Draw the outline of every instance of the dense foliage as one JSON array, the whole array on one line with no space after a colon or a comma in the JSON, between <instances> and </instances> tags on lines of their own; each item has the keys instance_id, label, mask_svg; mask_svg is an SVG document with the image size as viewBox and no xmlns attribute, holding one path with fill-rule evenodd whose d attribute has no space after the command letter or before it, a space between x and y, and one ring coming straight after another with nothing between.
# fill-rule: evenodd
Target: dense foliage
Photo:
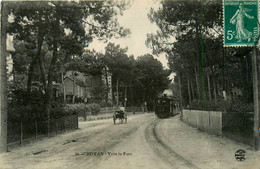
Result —
<instances>
[{"instance_id":1,"label":"dense foliage","mask_svg":"<svg viewBox=\"0 0 260 169\"><path fill-rule=\"evenodd\" d=\"M122 105L127 104L127 106L133 105L137 105L139 106L145 102L149 102L152 108L154 98L165 89L168 88L170 71L164 69L160 61L159 61L149 54L147 54L140 56L135 59L133 55L129 56L125 53L127 53L127 48L121 48L120 45L116 45L112 43L108 43L104 54L93 51L86 51L82 58L74 58L75 62L71 62L74 70L79 70L83 72L90 73L89 69L85 69L86 65L90 65L92 69L92 74L99 74L103 73L106 78L108 74L112 74L112 87L114 102L114 104L118 105ZM109 88L107 79L105 83L92 89L93 95L92 102L97 102L103 105L102 100L106 100ZM90 52L92 57L85 57L90 55ZM124 102L127 98L127 103Z\"/></svg>"},{"instance_id":2,"label":"dense foliage","mask_svg":"<svg viewBox=\"0 0 260 169\"><path fill-rule=\"evenodd\" d=\"M64 108L64 110L67 114L72 113L76 114L80 117L83 117L86 121L86 116L92 115L96 115L100 112L100 108L99 104L93 103L87 104L83 104L83 103L81 104L67 104Z\"/></svg>"},{"instance_id":3,"label":"dense foliage","mask_svg":"<svg viewBox=\"0 0 260 169\"><path fill-rule=\"evenodd\" d=\"M53 84L59 82L60 78L60 74L70 68L69 63L76 57L82 56L85 46L92 42L95 37L105 41L109 38L126 36L130 31L120 26L117 21L117 15L119 15L129 6L128 2L102 1L91 1L69 2L64 1L48 2L22 2L7 2L10 8L9 15L11 19L8 28L8 33L13 36L15 52L13 54L13 75L14 79L9 90L10 96L14 96L10 99L9 107L16 106L26 106L33 107L35 98L32 86L35 81L38 81L38 89L43 96L43 100L38 100L36 104L40 104L47 118L51 118L51 112L52 108L58 109L59 105L53 106L56 100L53 97ZM19 92L25 93L24 99L20 99L21 103L11 104L17 97L21 97Z\"/></svg>"},{"instance_id":4,"label":"dense foliage","mask_svg":"<svg viewBox=\"0 0 260 169\"><path fill-rule=\"evenodd\" d=\"M242 48L223 48L223 32L222 21L223 17L221 1L208 1L162 1L161 6L157 9L152 9L148 15L151 21L156 23L160 29L156 34L148 34L146 44L153 49L154 53L166 53L169 63L170 70L176 73L176 77L175 82L181 81L183 100L185 105L193 105L197 103L201 109L207 109L211 103L215 103L219 100L227 100L224 102L232 102L237 99L246 104L252 103L253 96L251 71L251 61L250 57L252 49L248 47ZM241 111L247 111L246 108Z\"/></svg>"},{"instance_id":5,"label":"dense foliage","mask_svg":"<svg viewBox=\"0 0 260 169\"><path fill-rule=\"evenodd\" d=\"M88 50L85 48L91 43L94 38L105 41L113 36L117 38L128 35L130 31L120 26L117 21L117 15L119 15L129 6L128 2L100 1L60 2L19 2L19 5L11 5L9 16L12 18L8 27L8 33L13 36L14 46L15 50L12 54L13 62L13 68L12 75L14 79L9 82L9 107L11 112L16 112L17 116L24 114L28 111L34 113L43 118L55 118L62 115L62 112L66 112L63 104L66 103L66 99L54 97L55 84L62 83L62 78L66 71L80 72L90 74L94 76L106 75L106 82L91 89L91 94L93 97L88 101L91 103L98 103L101 105L108 105L108 92L110 88L107 81L108 74L112 75L112 87L114 104L119 105L140 105L144 102L148 102L152 104L155 97L166 88L169 82L168 77L169 71L163 69L162 64L151 55L147 55L141 56L136 59L132 56L127 55L127 48L122 48L118 45L112 43L108 43L104 54ZM73 103L79 103L84 101L81 98L73 97ZM97 107L93 106L92 114L99 112ZM25 111L19 111L20 108Z\"/></svg>"}]
</instances>

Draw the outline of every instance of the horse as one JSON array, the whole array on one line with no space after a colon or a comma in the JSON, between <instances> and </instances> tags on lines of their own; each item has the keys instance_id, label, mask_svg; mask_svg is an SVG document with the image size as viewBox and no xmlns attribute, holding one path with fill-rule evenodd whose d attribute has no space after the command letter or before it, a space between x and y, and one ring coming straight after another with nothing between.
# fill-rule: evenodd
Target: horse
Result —
<instances>
[{"instance_id":1,"label":"horse","mask_svg":"<svg viewBox=\"0 0 260 169\"><path fill-rule=\"evenodd\" d=\"M120 119L122 124L124 120L126 124L127 122L127 116L126 112L119 110L120 111L115 111L113 115L113 121L115 125L116 123L116 119Z\"/></svg>"}]
</instances>

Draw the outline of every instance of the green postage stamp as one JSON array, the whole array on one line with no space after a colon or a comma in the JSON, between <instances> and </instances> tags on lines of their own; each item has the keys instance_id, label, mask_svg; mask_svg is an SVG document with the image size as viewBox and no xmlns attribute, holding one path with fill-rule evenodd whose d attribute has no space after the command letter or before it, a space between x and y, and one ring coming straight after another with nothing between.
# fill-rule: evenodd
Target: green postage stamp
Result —
<instances>
[{"instance_id":1,"label":"green postage stamp","mask_svg":"<svg viewBox=\"0 0 260 169\"><path fill-rule=\"evenodd\" d=\"M224 46L228 47L229 46L253 46L258 44L258 37L259 33L258 28L259 28L258 15L258 0L224 0L223 2L224 18Z\"/></svg>"}]
</instances>

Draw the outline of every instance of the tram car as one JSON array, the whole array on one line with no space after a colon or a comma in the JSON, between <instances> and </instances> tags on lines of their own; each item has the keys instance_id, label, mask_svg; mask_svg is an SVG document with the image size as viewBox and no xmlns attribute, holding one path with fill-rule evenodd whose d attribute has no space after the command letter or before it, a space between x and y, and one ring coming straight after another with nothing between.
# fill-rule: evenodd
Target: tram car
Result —
<instances>
[{"instance_id":1,"label":"tram car","mask_svg":"<svg viewBox=\"0 0 260 169\"><path fill-rule=\"evenodd\" d=\"M170 117L176 114L177 114L178 100L176 100L170 97L159 97L161 98L157 98L155 102L155 113L157 116L157 117L161 118L165 118Z\"/></svg>"}]
</instances>

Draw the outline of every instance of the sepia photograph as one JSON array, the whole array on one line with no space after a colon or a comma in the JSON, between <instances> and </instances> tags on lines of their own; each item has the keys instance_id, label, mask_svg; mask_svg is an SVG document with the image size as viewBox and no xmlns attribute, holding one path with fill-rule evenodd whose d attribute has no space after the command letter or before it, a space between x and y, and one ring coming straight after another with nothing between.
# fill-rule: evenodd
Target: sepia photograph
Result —
<instances>
[{"instance_id":1,"label":"sepia photograph","mask_svg":"<svg viewBox=\"0 0 260 169\"><path fill-rule=\"evenodd\" d=\"M260 116L260 60L259 39L260 35L259 0L51 0L1 0L0 85L0 169L260 169Z\"/></svg>"}]
</instances>

